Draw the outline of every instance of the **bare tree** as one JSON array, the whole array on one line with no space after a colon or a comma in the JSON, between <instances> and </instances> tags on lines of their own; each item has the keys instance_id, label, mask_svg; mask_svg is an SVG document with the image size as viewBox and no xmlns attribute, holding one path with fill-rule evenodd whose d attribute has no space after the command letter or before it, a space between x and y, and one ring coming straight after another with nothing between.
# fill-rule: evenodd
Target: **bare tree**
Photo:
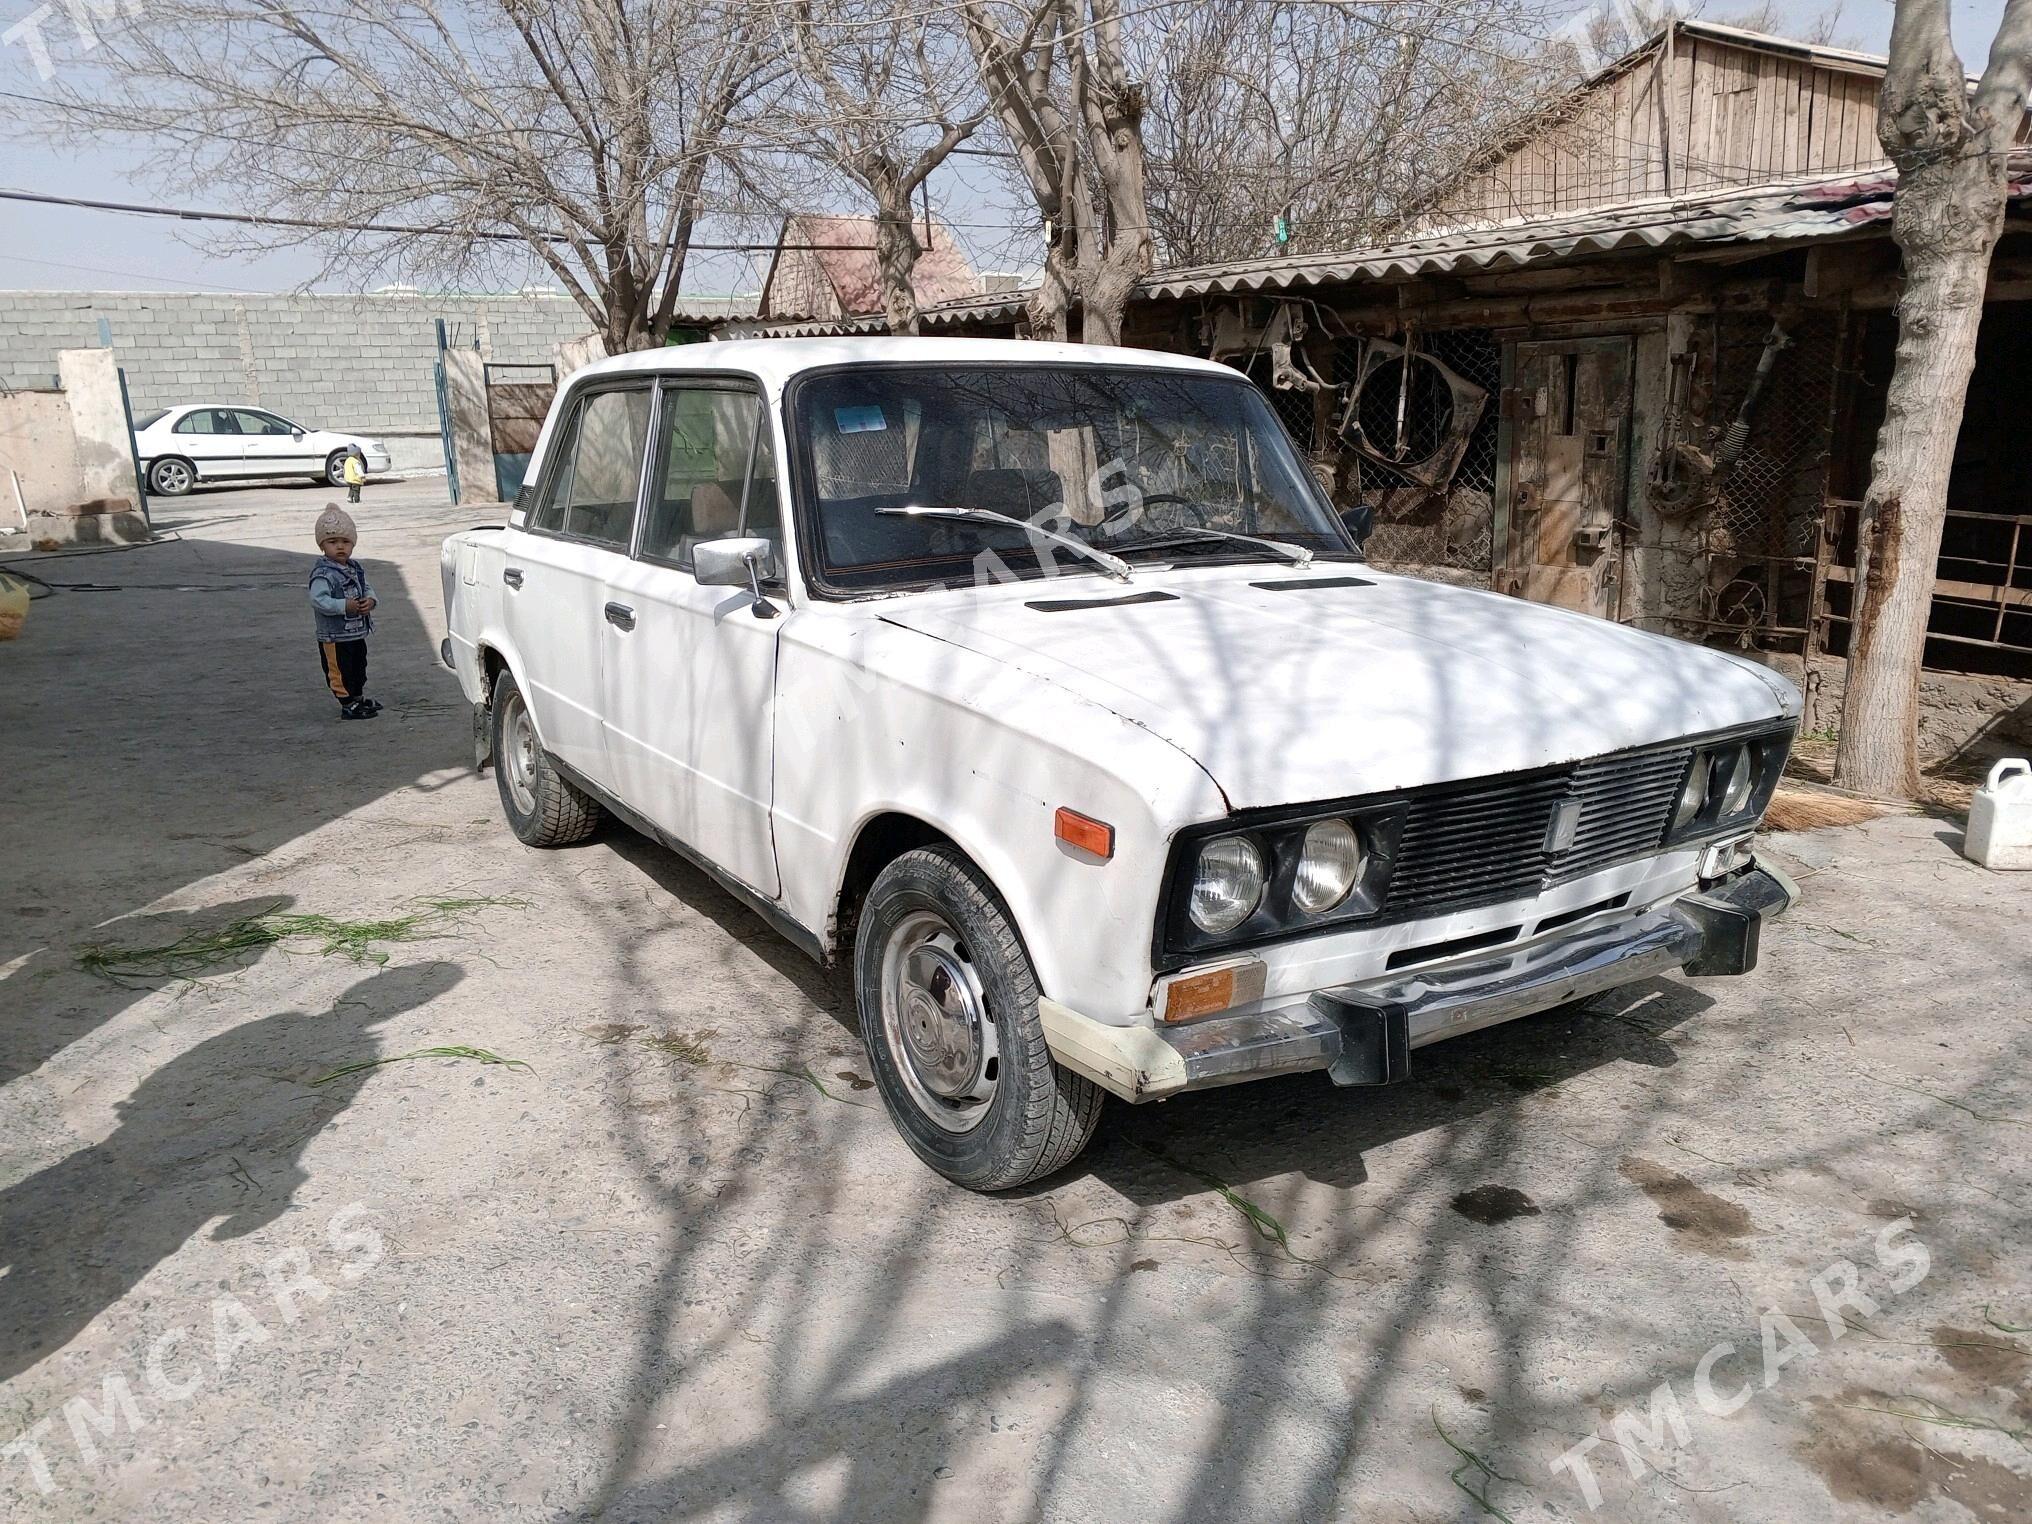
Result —
<instances>
[{"instance_id":1,"label":"bare tree","mask_svg":"<svg viewBox=\"0 0 2032 1524\"><path fill-rule=\"evenodd\" d=\"M1146 202L1143 141L1144 88L1129 75L1120 0L960 0L960 11L992 112L1016 154L1021 173L1046 227L1047 243L1042 280L1029 305L1033 336L1062 339L1070 333L1070 308L1078 302L1083 340L1092 343L1119 343L1126 306L1135 284L1152 268L1154 245Z\"/></svg>"},{"instance_id":2,"label":"bare tree","mask_svg":"<svg viewBox=\"0 0 2032 1524\"><path fill-rule=\"evenodd\" d=\"M1344 7L1303 0L1207 0L1164 13L1132 37L1132 63L1148 83L1149 210L1167 262L1179 264L1358 245L1388 231L1441 175L1465 160L1551 83L1538 60L1518 56L1545 15L1539 0L1465 0L1443 8L1408 0Z\"/></svg>"},{"instance_id":3,"label":"bare tree","mask_svg":"<svg viewBox=\"0 0 2032 1524\"><path fill-rule=\"evenodd\" d=\"M1898 170L1892 229L1905 267L1895 361L1862 514L1853 632L1835 777L1839 784L1873 794L1909 796L1917 791L1917 693L1954 452L1973 366L1991 254L2001 233L2007 197L2007 157L2023 121L2032 67L2032 0L2008 0L1981 81L1972 92L1950 35L1949 0L1897 0L1887 70L1880 98L1879 140Z\"/></svg>"},{"instance_id":4,"label":"bare tree","mask_svg":"<svg viewBox=\"0 0 2032 1524\"><path fill-rule=\"evenodd\" d=\"M671 324L690 247L743 120L781 69L769 56L766 0L500 0L326 0L312 8L276 7L264 0L150 0L139 20L100 34L98 49L50 87L58 121L79 136L133 138L152 152L155 164L225 188L247 208L312 220L315 229L289 237L321 249L328 269L389 269L457 278L506 246L522 246L564 286L613 352L662 344ZM363 230L376 222L409 229L395 234Z\"/></svg>"},{"instance_id":5,"label":"bare tree","mask_svg":"<svg viewBox=\"0 0 2032 1524\"><path fill-rule=\"evenodd\" d=\"M988 112L965 42L949 10L924 8L907 0L800 0L781 19L785 50L797 65L797 78L775 116L780 144L789 152L843 174L873 201L876 213L875 251L884 309L891 334L918 333L919 311L911 274L923 249L915 231L912 204L933 173L978 129Z\"/></svg>"}]
</instances>

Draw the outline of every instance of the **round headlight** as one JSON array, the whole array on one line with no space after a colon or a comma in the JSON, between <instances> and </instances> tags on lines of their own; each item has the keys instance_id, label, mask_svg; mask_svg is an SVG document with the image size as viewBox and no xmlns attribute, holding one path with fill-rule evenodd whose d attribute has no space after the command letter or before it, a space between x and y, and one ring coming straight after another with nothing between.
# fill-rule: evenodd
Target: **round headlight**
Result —
<instances>
[{"instance_id":1,"label":"round headlight","mask_svg":"<svg viewBox=\"0 0 2032 1524\"><path fill-rule=\"evenodd\" d=\"M1698 813L1706 800L1710 767L1708 753L1697 753L1692 760L1685 783L1674 812L1673 829L1678 830L1690 823Z\"/></svg>"},{"instance_id":2,"label":"round headlight","mask_svg":"<svg viewBox=\"0 0 2032 1524\"><path fill-rule=\"evenodd\" d=\"M1315 914L1333 909L1347 898L1359 875L1363 858L1358 835L1351 823L1343 819L1331 819L1311 825L1305 833L1292 890L1294 903L1302 911Z\"/></svg>"},{"instance_id":3,"label":"round headlight","mask_svg":"<svg viewBox=\"0 0 2032 1524\"><path fill-rule=\"evenodd\" d=\"M1730 818L1740 813L1747 804L1752 787L1754 767L1750 748L1746 745L1735 749L1731 761L1731 765L1721 810L1722 818Z\"/></svg>"},{"instance_id":4,"label":"round headlight","mask_svg":"<svg viewBox=\"0 0 2032 1524\"><path fill-rule=\"evenodd\" d=\"M1215 936L1233 930L1252 915L1260 902L1265 884L1264 860L1254 843L1243 836L1226 836L1209 842L1203 847L1196 862L1189 904L1190 920L1203 932Z\"/></svg>"}]
</instances>

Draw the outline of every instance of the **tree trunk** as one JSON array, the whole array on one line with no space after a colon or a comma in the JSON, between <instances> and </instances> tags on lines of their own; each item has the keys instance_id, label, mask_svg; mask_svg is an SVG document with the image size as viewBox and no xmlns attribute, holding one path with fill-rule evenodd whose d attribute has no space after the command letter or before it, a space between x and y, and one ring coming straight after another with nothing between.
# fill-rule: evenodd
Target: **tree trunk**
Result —
<instances>
[{"instance_id":1,"label":"tree trunk","mask_svg":"<svg viewBox=\"0 0 2032 1524\"><path fill-rule=\"evenodd\" d=\"M920 314L912 277L921 249L912 226L907 201L900 207L884 205L878 207L875 238L877 267L884 310L891 335L917 335L920 330Z\"/></svg>"},{"instance_id":2,"label":"tree trunk","mask_svg":"<svg viewBox=\"0 0 2032 1524\"><path fill-rule=\"evenodd\" d=\"M1070 311L1074 288L1074 270L1062 247L1054 244L1048 251L1038 287L1029 300L1026 308L1032 340L1066 343L1070 336Z\"/></svg>"},{"instance_id":3,"label":"tree trunk","mask_svg":"<svg viewBox=\"0 0 2032 1524\"><path fill-rule=\"evenodd\" d=\"M1899 178L1894 233L1904 255L1905 283L1897 311L1900 336L1862 517L1854 618L1835 778L1843 786L1874 795L1912 797L1918 789L1917 730L1918 688L1954 453L1974 360L1990 254L2002 225L2001 169L1979 154L1936 161Z\"/></svg>"},{"instance_id":4,"label":"tree trunk","mask_svg":"<svg viewBox=\"0 0 2032 1524\"><path fill-rule=\"evenodd\" d=\"M2027 59L2032 53L2032 0L2009 0L1985 75L1972 100L1948 30L1948 0L1898 0L1880 109L1879 138L1898 170L1893 229L1905 266L1896 357L1862 519L1849 660L1835 780L1862 793L1908 797L1916 793L1918 688L1951 472L1980 325L1990 258L2002 228L2008 181L2007 150L2023 117Z\"/></svg>"}]
</instances>

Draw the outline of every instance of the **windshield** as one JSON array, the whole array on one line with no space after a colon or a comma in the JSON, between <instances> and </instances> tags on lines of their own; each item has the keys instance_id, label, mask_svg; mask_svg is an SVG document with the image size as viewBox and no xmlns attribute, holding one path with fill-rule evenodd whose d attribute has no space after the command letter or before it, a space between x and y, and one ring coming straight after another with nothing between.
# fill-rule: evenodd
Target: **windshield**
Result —
<instances>
[{"instance_id":1,"label":"windshield","mask_svg":"<svg viewBox=\"0 0 2032 1524\"><path fill-rule=\"evenodd\" d=\"M1209 530L1272 539L1327 555L1358 556L1260 393L1248 381L1199 373L1090 366L868 366L809 378L795 392L792 434L807 492L805 538L813 547L818 582L845 590L1094 572L1093 564L1018 527L898 513L907 508L989 510L1072 536L1132 564L1141 556L1183 560L1264 559L1265 550L1203 533Z\"/></svg>"}]
</instances>

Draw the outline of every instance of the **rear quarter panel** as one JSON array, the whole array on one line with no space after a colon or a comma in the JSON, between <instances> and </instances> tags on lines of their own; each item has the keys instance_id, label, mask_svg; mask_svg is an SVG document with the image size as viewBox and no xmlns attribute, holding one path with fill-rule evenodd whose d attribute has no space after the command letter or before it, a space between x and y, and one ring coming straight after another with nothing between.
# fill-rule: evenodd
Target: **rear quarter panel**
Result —
<instances>
[{"instance_id":1,"label":"rear quarter panel","mask_svg":"<svg viewBox=\"0 0 2032 1524\"><path fill-rule=\"evenodd\" d=\"M512 670L519 670L519 661L508 640L503 616L501 571L506 561L505 531L473 529L451 535L441 544L440 575L454 670L467 701L480 704L488 697L481 649L493 648L507 660Z\"/></svg>"}]
</instances>

